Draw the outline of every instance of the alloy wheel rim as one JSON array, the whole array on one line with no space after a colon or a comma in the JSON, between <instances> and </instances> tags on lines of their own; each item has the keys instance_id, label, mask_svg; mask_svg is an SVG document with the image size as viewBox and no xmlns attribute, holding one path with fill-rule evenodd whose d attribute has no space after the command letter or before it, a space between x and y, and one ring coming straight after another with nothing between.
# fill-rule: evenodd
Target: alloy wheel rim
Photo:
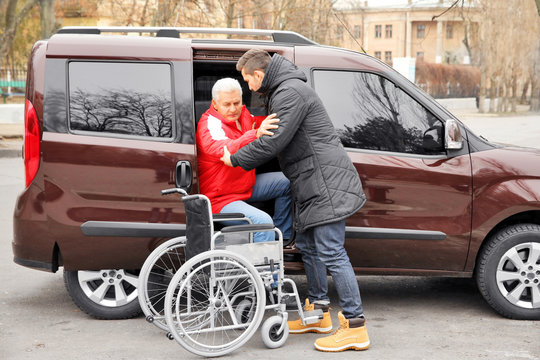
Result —
<instances>
[{"instance_id":1,"label":"alloy wheel rim","mask_svg":"<svg viewBox=\"0 0 540 360\"><path fill-rule=\"evenodd\" d=\"M540 243L536 242L529 242L516 245L505 252L499 261L496 272L496 281L499 290L506 300L516 306L526 309L535 309L540 308Z\"/></svg>"},{"instance_id":2,"label":"alloy wheel rim","mask_svg":"<svg viewBox=\"0 0 540 360\"><path fill-rule=\"evenodd\" d=\"M78 271L78 279L80 287L88 298L96 304L107 307L117 307L125 305L137 299L138 293L137 289L138 285L138 277L126 272L122 269L107 269L109 270L91 271Z\"/></svg>"}]
</instances>

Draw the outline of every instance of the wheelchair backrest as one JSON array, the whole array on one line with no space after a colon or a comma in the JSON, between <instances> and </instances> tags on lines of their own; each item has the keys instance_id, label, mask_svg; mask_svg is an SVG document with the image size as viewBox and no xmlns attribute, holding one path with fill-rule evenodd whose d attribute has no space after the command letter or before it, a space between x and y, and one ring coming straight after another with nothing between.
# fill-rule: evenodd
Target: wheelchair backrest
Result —
<instances>
[{"instance_id":1,"label":"wheelchair backrest","mask_svg":"<svg viewBox=\"0 0 540 360\"><path fill-rule=\"evenodd\" d=\"M210 250L211 238L213 234L213 225L210 201L206 196L199 194L195 195L184 196L182 199L185 207L186 221L186 242L185 251L186 261L191 258L203 252Z\"/></svg>"}]
</instances>

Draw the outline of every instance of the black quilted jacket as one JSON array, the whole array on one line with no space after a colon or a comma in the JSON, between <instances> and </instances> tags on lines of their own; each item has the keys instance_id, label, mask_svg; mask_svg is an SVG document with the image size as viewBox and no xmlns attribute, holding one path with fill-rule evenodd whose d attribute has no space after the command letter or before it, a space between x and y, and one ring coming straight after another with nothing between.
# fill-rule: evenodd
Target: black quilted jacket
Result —
<instances>
[{"instance_id":1,"label":"black quilted jacket","mask_svg":"<svg viewBox=\"0 0 540 360\"><path fill-rule=\"evenodd\" d=\"M231 156L232 166L240 166L246 170L250 170L277 156L282 171L290 181L295 211L294 228L300 232L317 225L339 221L350 216L360 209L366 201L358 174L342 145L327 113L319 97L307 83L306 76L292 63L276 53L272 58L261 87L258 91L267 97L268 113L277 113L280 120L279 127L272 136L264 136L243 147Z\"/></svg>"}]
</instances>

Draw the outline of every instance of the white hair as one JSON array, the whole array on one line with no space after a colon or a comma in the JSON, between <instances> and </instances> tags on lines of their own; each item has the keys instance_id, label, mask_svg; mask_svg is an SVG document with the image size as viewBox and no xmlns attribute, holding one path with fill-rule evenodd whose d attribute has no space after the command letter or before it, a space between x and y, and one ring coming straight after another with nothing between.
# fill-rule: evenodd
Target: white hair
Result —
<instances>
[{"instance_id":1,"label":"white hair","mask_svg":"<svg viewBox=\"0 0 540 360\"><path fill-rule=\"evenodd\" d=\"M222 78L215 83L212 89L212 96L213 100L218 101L218 99L219 93L224 92L228 93L229 92L235 91L239 91L241 96L242 94L242 89L240 84L237 79L229 78Z\"/></svg>"}]
</instances>

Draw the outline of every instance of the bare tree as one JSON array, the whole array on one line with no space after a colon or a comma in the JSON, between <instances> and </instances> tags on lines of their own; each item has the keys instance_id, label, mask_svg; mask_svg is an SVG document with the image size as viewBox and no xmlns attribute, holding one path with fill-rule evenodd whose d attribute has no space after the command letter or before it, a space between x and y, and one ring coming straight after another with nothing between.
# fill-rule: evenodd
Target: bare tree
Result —
<instances>
[{"instance_id":1,"label":"bare tree","mask_svg":"<svg viewBox=\"0 0 540 360\"><path fill-rule=\"evenodd\" d=\"M36 4L38 0L27 0L21 9L17 11L18 0L8 0L6 5L5 24L2 34L0 34L0 64L2 64L10 50L17 32L17 29L19 25Z\"/></svg>"},{"instance_id":2,"label":"bare tree","mask_svg":"<svg viewBox=\"0 0 540 360\"><path fill-rule=\"evenodd\" d=\"M485 111L484 101L487 89L489 89L490 100L489 111L494 112L516 111L517 103L518 89L530 83L532 88L533 83L535 59L539 40L540 20L533 0L478 0L473 5L481 8L484 18L479 29L479 37L480 41L479 54L481 69L481 77L479 107L480 113Z\"/></svg>"},{"instance_id":3,"label":"bare tree","mask_svg":"<svg viewBox=\"0 0 540 360\"><path fill-rule=\"evenodd\" d=\"M58 26L56 22L55 9L55 4L54 0L38 0L39 2L40 13L41 31L41 37L44 39L48 38L57 30Z\"/></svg>"},{"instance_id":4,"label":"bare tree","mask_svg":"<svg viewBox=\"0 0 540 360\"><path fill-rule=\"evenodd\" d=\"M271 29L296 31L305 35L318 42L327 43L330 38L330 31L333 19L332 14L334 0L191 0L183 0L179 1L171 0L147 1L123 0L104 0L110 1L110 5L103 8L104 12L110 13L118 25L144 25L150 22L154 26L193 26L234 28L239 27L249 28L254 27Z\"/></svg>"}]
</instances>

